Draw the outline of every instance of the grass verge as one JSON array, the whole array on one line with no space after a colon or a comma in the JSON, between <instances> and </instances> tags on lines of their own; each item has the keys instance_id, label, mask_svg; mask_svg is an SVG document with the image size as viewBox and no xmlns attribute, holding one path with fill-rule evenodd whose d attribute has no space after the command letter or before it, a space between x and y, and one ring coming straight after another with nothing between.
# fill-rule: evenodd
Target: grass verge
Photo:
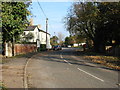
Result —
<instances>
[{"instance_id":1,"label":"grass verge","mask_svg":"<svg viewBox=\"0 0 120 90\"><path fill-rule=\"evenodd\" d=\"M120 57L112 56L100 54L92 52L89 52L77 51L77 54L83 58L84 59L91 60L92 62L96 62L95 63L104 65L113 69L120 70Z\"/></svg>"}]
</instances>

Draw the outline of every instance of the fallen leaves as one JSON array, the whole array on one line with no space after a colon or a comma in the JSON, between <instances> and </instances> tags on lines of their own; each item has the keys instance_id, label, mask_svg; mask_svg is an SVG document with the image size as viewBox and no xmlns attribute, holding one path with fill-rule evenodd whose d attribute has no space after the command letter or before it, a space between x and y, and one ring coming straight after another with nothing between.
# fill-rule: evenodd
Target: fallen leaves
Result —
<instances>
[{"instance_id":1,"label":"fallen leaves","mask_svg":"<svg viewBox=\"0 0 120 90\"><path fill-rule=\"evenodd\" d=\"M101 64L114 69L120 70L120 63L119 65L120 61L118 57L108 56L101 56L103 55L99 56L100 55L96 56L83 56L84 59L87 59L99 64Z\"/></svg>"}]
</instances>

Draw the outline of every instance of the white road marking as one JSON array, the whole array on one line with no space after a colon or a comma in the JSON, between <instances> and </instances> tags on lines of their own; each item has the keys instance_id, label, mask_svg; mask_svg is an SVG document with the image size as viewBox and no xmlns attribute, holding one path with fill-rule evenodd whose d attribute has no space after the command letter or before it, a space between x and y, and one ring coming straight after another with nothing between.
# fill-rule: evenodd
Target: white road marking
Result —
<instances>
[{"instance_id":1,"label":"white road marking","mask_svg":"<svg viewBox=\"0 0 120 90\"><path fill-rule=\"evenodd\" d=\"M63 58L62 54L61 53L60 57Z\"/></svg>"},{"instance_id":2,"label":"white road marking","mask_svg":"<svg viewBox=\"0 0 120 90\"><path fill-rule=\"evenodd\" d=\"M68 63L67 59L66 61L65 59L64 61Z\"/></svg>"},{"instance_id":3,"label":"white road marking","mask_svg":"<svg viewBox=\"0 0 120 90\"><path fill-rule=\"evenodd\" d=\"M72 64L68 62L69 65L73 65Z\"/></svg>"},{"instance_id":4,"label":"white road marking","mask_svg":"<svg viewBox=\"0 0 120 90\"><path fill-rule=\"evenodd\" d=\"M96 67L97 65L90 63L85 62L86 65L88 65Z\"/></svg>"},{"instance_id":5,"label":"white road marking","mask_svg":"<svg viewBox=\"0 0 120 90\"><path fill-rule=\"evenodd\" d=\"M67 60L63 60L70 65L73 65L67 61Z\"/></svg>"},{"instance_id":6,"label":"white road marking","mask_svg":"<svg viewBox=\"0 0 120 90\"><path fill-rule=\"evenodd\" d=\"M104 80L97 77L83 70L79 68L76 68L79 70L95 78L103 82L104 82Z\"/></svg>"},{"instance_id":7,"label":"white road marking","mask_svg":"<svg viewBox=\"0 0 120 90\"><path fill-rule=\"evenodd\" d=\"M65 62L69 64L69 65L73 65L67 61L68 60L63 59L62 53L60 56L64 61Z\"/></svg>"}]
</instances>

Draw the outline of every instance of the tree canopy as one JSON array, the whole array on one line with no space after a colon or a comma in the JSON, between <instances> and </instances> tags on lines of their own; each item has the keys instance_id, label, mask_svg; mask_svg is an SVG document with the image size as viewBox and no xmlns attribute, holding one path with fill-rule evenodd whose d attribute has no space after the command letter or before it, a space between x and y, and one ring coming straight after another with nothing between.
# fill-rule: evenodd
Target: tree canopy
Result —
<instances>
[{"instance_id":1,"label":"tree canopy","mask_svg":"<svg viewBox=\"0 0 120 90\"><path fill-rule=\"evenodd\" d=\"M50 41L51 45L57 45L58 43L58 37L56 36L54 36L50 38Z\"/></svg>"},{"instance_id":2,"label":"tree canopy","mask_svg":"<svg viewBox=\"0 0 120 90\"><path fill-rule=\"evenodd\" d=\"M65 38L65 45L71 45L71 46L75 43L76 43L74 36L69 35L71 36Z\"/></svg>"},{"instance_id":3,"label":"tree canopy","mask_svg":"<svg viewBox=\"0 0 120 90\"><path fill-rule=\"evenodd\" d=\"M31 14L30 13L27 9L27 7L30 5L23 3L25 2L2 2L1 7L2 5L2 14L1 12L2 20L2 28L3 42L6 41L12 41L14 36L15 38L16 39L20 36L21 32L25 29L28 23L27 16Z\"/></svg>"},{"instance_id":4,"label":"tree canopy","mask_svg":"<svg viewBox=\"0 0 120 90\"><path fill-rule=\"evenodd\" d=\"M105 45L107 45L107 42L112 42L110 41L114 40L116 41L116 45L120 44L120 39L117 38L120 38L120 27L119 29L120 23L120 2L87 2L81 3L83 2L77 2L79 3L74 3L69 12L66 18L65 25L66 25L66 29L71 33L77 34L81 36L83 36L92 40L94 45L94 50L97 52L104 52L105 50Z\"/></svg>"}]
</instances>

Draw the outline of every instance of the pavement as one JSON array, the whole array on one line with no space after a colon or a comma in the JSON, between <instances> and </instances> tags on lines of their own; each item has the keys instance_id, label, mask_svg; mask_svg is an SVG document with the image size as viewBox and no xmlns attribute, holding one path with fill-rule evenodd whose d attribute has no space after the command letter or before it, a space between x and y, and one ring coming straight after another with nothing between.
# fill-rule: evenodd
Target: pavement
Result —
<instances>
[{"instance_id":1,"label":"pavement","mask_svg":"<svg viewBox=\"0 0 120 90\"><path fill-rule=\"evenodd\" d=\"M1 71L1 74L0 74L2 78L1 81L2 81L5 88L24 88L24 68L28 59L32 57L35 53L28 53L30 54L22 55L10 58L2 58L3 64L0 64L1 68L0 67Z\"/></svg>"}]
</instances>

